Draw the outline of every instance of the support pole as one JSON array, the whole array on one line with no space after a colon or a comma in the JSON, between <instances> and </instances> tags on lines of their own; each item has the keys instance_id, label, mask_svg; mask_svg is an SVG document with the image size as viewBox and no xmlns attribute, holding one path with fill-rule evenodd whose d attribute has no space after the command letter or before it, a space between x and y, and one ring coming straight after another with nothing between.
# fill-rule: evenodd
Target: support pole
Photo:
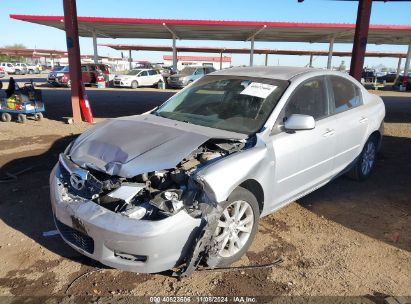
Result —
<instances>
[{"instance_id":1,"label":"support pole","mask_svg":"<svg viewBox=\"0 0 411 304\"><path fill-rule=\"evenodd\" d=\"M223 55L223 52L220 52L220 70L222 70Z\"/></svg>"},{"instance_id":2,"label":"support pole","mask_svg":"<svg viewBox=\"0 0 411 304\"><path fill-rule=\"evenodd\" d=\"M265 56L265 66L268 66L268 53L266 53Z\"/></svg>"},{"instance_id":3,"label":"support pole","mask_svg":"<svg viewBox=\"0 0 411 304\"><path fill-rule=\"evenodd\" d=\"M359 0L358 7L356 26L353 46L351 62L350 67L350 75L359 81L360 81L362 73L363 68L367 42L368 36L369 26L372 4L372 0Z\"/></svg>"},{"instance_id":4,"label":"support pole","mask_svg":"<svg viewBox=\"0 0 411 304\"><path fill-rule=\"evenodd\" d=\"M404 71L404 76L407 76L410 70L411 53L411 41L408 47L407 57L405 62Z\"/></svg>"},{"instance_id":5,"label":"support pole","mask_svg":"<svg viewBox=\"0 0 411 304\"><path fill-rule=\"evenodd\" d=\"M249 65L252 66L253 66L253 62L254 50L254 37L252 37L250 41L251 41L250 52L250 61Z\"/></svg>"},{"instance_id":6,"label":"support pole","mask_svg":"<svg viewBox=\"0 0 411 304\"><path fill-rule=\"evenodd\" d=\"M51 56L51 69L55 68L54 67L54 58L55 57Z\"/></svg>"},{"instance_id":7,"label":"support pole","mask_svg":"<svg viewBox=\"0 0 411 304\"><path fill-rule=\"evenodd\" d=\"M331 39L329 43L329 48L327 64L327 69L331 69L332 68L331 64L332 66L332 63L333 47L335 39L334 37L332 38Z\"/></svg>"},{"instance_id":8,"label":"support pole","mask_svg":"<svg viewBox=\"0 0 411 304\"><path fill-rule=\"evenodd\" d=\"M80 98L83 98L81 67L80 48L79 43L78 26L77 19L76 0L63 0L64 12L64 24L66 35L66 39L69 63L70 68L69 70L71 85L71 95L73 118L73 123L81 122L80 102Z\"/></svg>"},{"instance_id":9,"label":"support pole","mask_svg":"<svg viewBox=\"0 0 411 304\"><path fill-rule=\"evenodd\" d=\"M94 58L94 63L97 64L98 64L98 57L97 40L97 36L95 31L93 31L93 42Z\"/></svg>"},{"instance_id":10,"label":"support pole","mask_svg":"<svg viewBox=\"0 0 411 304\"><path fill-rule=\"evenodd\" d=\"M312 69L313 65L313 54L310 54L309 67L311 67Z\"/></svg>"},{"instance_id":11,"label":"support pole","mask_svg":"<svg viewBox=\"0 0 411 304\"><path fill-rule=\"evenodd\" d=\"M172 42L173 62L173 71L176 72L177 72L177 58L176 41L176 37L177 36L173 35Z\"/></svg>"},{"instance_id":12,"label":"support pole","mask_svg":"<svg viewBox=\"0 0 411 304\"><path fill-rule=\"evenodd\" d=\"M132 60L133 62L132 55L132 51L130 48L129 53L129 70L132 70Z\"/></svg>"},{"instance_id":13,"label":"support pole","mask_svg":"<svg viewBox=\"0 0 411 304\"><path fill-rule=\"evenodd\" d=\"M396 73L396 76L394 82L395 84L397 80L400 75L401 71L401 67L402 57L399 57L398 62Z\"/></svg>"}]
</instances>

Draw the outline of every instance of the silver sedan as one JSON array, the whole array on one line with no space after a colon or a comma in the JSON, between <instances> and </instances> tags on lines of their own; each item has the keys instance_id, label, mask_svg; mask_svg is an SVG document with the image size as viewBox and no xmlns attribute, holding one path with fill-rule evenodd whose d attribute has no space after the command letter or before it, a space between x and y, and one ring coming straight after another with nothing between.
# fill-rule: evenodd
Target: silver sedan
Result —
<instances>
[{"instance_id":1,"label":"silver sedan","mask_svg":"<svg viewBox=\"0 0 411 304\"><path fill-rule=\"evenodd\" d=\"M260 218L317 189L345 172L357 180L364 180L369 176L374 165L383 134L384 104L380 98L367 92L358 82L349 76L338 72L294 67L248 67L222 70L203 77L173 96L161 106L143 115L109 119L85 132L66 148L50 176L52 206L56 225L63 239L76 250L106 265L134 272L157 272L173 269L176 276L187 276L201 263L211 267L226 266L237 260L247 251L255 236Z\"/></svg>"}]
</instances>

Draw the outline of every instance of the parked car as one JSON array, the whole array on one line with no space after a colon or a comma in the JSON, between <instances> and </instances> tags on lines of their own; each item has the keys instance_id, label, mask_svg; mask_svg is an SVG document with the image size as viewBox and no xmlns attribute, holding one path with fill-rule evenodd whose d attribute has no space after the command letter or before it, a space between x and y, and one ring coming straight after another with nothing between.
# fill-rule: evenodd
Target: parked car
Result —
<instances>
[{"instance_id":1,"label":"parked car","mask_svg":"<svg viewBox=\"0 0 411 304\"><path fill-rule=\"evenodd\" d=\"M1 78L5 77L5 73L6 74L3 67L0 66L0 78Z\"/></svg>"},{"instance_id":2,"label":"parked car","mask_svg":"<svg viewBox=\"0 0 411 304\"><path fill-rule=\"evenodd\" d=\"M146 61L136 61L138 62L133 62L133 69L154 69L154 67L150 62Z\"/></svg>"},{"instance_id":3,"label":"parked car","mask_svg":"<svg viewBox=\"0 0 411 304\"><path fill-rule=\"evenodd\" d=\"M408 76L401 75L399 76L394 84L394 87L397 89L399 89L400 85L401 85L406 88L407 91L411 90L411 73L409 73Z\"/></svg>"},{"instance_id":4,"label":"parked car","mask_svg":"<svg viewBox=\"0 0 411 304\"><path fill-rule=\"evenodd\" d=\"M179 88L184 87L207 74L211 73L215 71L214 67L190 66L191 67L186 67L180 72L169 77L167 82L169 86L175 88Z\"/></svg>"},{"instance_id":5,"label":"parked car","mask_svg":"<svg viewBox=\"0 0 411 304\"><path fill-rule=\"evenodd\" d=\"M221 70L206 76L171 97L163 105L145 114L106 120L85 132L68 146L51 173L50 180L51 202L57 228L65 241L79 252L108 266L141 273L159 272L173 268L177 276L189 275L201 261L211 267L228 265L239 259L248 249L254 238L260 218L317 189L346 172L356 180L364 180L371 174L382 139L385 108L381 98L368 92L362 85L349 75L335 71L292 67L247 67Z\"/></svg>"},{"instance_id":6,"label":"parked car","mask_svg":"<svg viewBox=\"0 0 411 304\"><path fill-rule=\"evenodd\" d=\"M394 82L396 78L396 72L388 72L388 73L382 76L377 77L377 81L380 83L394 83Z\"/></svg>"},{"instance_id":7,"label":"parked car","mask_svg":"<svg viewBox=\"0 0 411 304\"><path fill-rule=\"evenodd\" d=\"M24 63L16 62L18 63L13 63L16 69L16 74L24 75L28 73L27 65Z\"/></svg>"},{"instance_id":8,"label":"parked car","mask_svg":"<svg viewBox=\"0 0 411 304\"><path fill-rule=\"evenodd\" d=\"M12 63L6 62L2 62L0 63L0 67L2 67L7 74L16 74L16 68Z\"/></svg>"},{"instance_id":9,"label":"parked car","mask_svg":"<svg viewBox=\"0 0 411 304\"><path fill-rule=\"evenodd\" d=\"M107 83L109 82L110 68L108 65L102 64L82 64L81 67L82 76L82 80L85 85L95 85L97 82L97 78L100 72L105 78ZM65 66L64 68L57 72L54 82L59 85L64 86L71 87L71 83L69 71L69 66Z\"/></svg>"},{"instance_id":10,"label":"parked car","mask_svg":"<svg viewBox=\"0 0 411 304\"><path fill-rule=\"evenodd\" d=\"M49 73L47 79L48 83L54 84L55 83L56 83L57 74L65 67L63 66L54 66ZM61 77L65 74L60 72L59 77Z\"/></svg>"},{"instance_id":11,"label":"parked car","mask_svg":"<svg viewBox=\"0 0 411 304\"><path fill-rule=\"evenodd\" d=\"M134 69L129 71L126 75L115 75L113 82L114 87L130 87L134 89L140 86L153 86L157 85L160 81L164 81L163 77L157 70L151 69Z\"/></svg>"},{"instance_id":12,"label":"parked car","mask_svg":"<svg viewBox=\"0 0 411 304\"><path fill-rule=\"evenodd\" d=\"M39 70L37 66L35 65L31 65L24 63L16 63L14 64L17 68L18 67L25 71L25 73L32 74L38 74L39 72Z\"/></svg>"}]
</instances>

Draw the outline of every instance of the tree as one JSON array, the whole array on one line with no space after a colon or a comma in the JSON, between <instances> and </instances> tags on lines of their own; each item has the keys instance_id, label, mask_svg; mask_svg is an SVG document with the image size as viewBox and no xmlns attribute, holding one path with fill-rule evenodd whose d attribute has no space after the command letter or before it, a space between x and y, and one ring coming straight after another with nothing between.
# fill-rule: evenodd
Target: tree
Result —
<instances>
[{"instance_id":1,"label":"tree","mask_svg":"<svg viewBox=\"0 0 411 304\"><path fill-rule=\"evenodd\" d=\"M22 58L20 56L16 56L4 55L0 54L0 61L13 61L18 60L19 62ZM6 48L11 48L26 49L26 47L24 44L20 43L14 43L14 44L3 46Z\"/></svg>"},{"instance_id":2,"label":"tree","mask_svg":"<svg viewBox=\"0 0 411 304\"><path fill-rule=\"evenodd\" d=\"M7 45L6 44L5 48L15 48L26 49L26 46L24 44L20 43L13 43L15 44Z\"/></svg>"}]
</instances>

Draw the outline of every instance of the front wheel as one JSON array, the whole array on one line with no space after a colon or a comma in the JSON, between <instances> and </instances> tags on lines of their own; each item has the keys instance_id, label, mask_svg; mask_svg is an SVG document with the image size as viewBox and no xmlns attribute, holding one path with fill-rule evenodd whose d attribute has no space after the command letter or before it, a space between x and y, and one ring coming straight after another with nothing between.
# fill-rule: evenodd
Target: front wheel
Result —
<instances>
[{"instance_id":1,"label":"front wheel","mask_svg":"<svg viewBox=\"0 0 411 304\"><path fill-rule=\"evenodd\" d=\"M245 188L237 187L232 193L226 202L222 203L223 211L219 220L215 233L215 240L217 244L219 259L217 266L228 266L241 258L246 252L250 246L256 234L260 215L258 202L253 194Z\"/></svg>"},{"instance_id":2,"label":"front wheel","mask_svg":"<svg viewBox=\"0 0 411 304\"><path fill-rule=\"evenodd\" d=\"M12 116L8 113L5 112L1 114L1 120L4 122L10 122L12 118Z\"/></svg>"},{"instance_id":3,"label":"front wheel","mask_svg":"<svg viewBox=\"0 0 411 304\"><path fill-rule=\"evenodd\" d=\"M133 89L139 88L138 87L138 82L134 80L133 82L132 80L131 87Z\"/></svg>"},{"instance_id":4,"label":"front wheel","mask_svg":"<svg viewBox=\"0 0 411 304\"><path fill-rule=\"evenodd\" d=\"M374 136L369 138L365 144L361 153L357 161L352 169L348 172L348 176L356 180L361 181L367 179L370 174L375 164L376 157L377 153L378 139Z\"/></svg>"}]
</instances>

